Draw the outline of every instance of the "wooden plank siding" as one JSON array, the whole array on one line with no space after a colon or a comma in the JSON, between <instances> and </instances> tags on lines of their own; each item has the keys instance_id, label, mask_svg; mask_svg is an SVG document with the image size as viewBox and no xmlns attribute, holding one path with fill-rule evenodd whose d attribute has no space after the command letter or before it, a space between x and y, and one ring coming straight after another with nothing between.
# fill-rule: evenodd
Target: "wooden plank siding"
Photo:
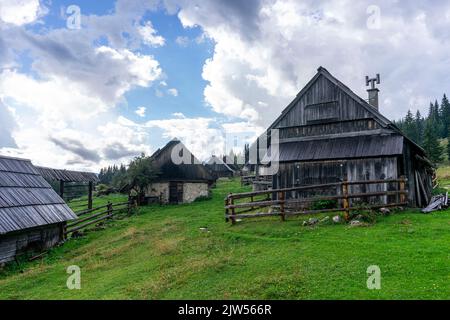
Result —
<instances>
[{"instance_id":1,"label":"wooden plank siding","mask_svg":"<svg viewBox=\"0 0 450 320\"><path fill-rule=\"evenodd\" d=\"M370 106L365 100L359 97L321 66L316 74L267 130L269 145L270 143L270 129L279 129L279 152L272 152L269 147L269 154L279 161L279 171L272 179L272 189L286 188L308 184L325 184L346 180L351 181L381 179L397 179L404 175L407 179L408 201L411 206L419 205L416 179L419 179L426 192L422 194L422 205L431 193L431 167L426 165L427 160L420 162L417 158L426 158L424 150L409 139L374 107ZM387 191L395 186L383 185L384 190L378 190L379 186L368 186L363 190L349 190L356 193ZM285 195L292 198L311 196L307 191L302 194L294 193ZM370 198L365 201L387 203L387 198ZM260 139L252 145L262 147L264 139ZM362 199L352 199L357 201Z\"/></svg>"}]
</instances>

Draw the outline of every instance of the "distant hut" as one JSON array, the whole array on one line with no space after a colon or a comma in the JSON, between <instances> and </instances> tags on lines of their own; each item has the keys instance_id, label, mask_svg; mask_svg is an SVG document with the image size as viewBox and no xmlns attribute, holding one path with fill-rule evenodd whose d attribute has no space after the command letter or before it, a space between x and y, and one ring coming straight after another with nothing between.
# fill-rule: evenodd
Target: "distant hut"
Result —
<instances>
[{"instance_id":1,"label":"distant hut","mask_svg":"<svg viewBox=\"0 0 450 320\"><path fill-rule=\"evenodd\" d=\"M63 239L63 228L67 221L78 218L72 211L39 173L29 160L0 156L0 264L13 260L20 253L30 248L42 250L53 246Z\"/></svg>"},{"instance_id":2,"label":"distant hut","mask_svg":"<svg viewBox=\"0 0 450 320\"><path fill-rule=\"evenodd\" d=\"M52 186L66 202L70 202L71 200L79 198L83 196L87 196L86 205L88 209L92 208L93 195L94 185L100 181L96 173L89 172L77 171L36 166L38 171Z\"/></svg>"},{"instance_id":3,"label":"distant hut","mask_svg":"<svg viewBox=\"0 0 450 320\"><path fill-rule=\"evenodd\" d=\"M407 137L390 121L378 111L378 90L375 86L375 82L379 83L379 77L372 79L366 78L366 84L371 85L368 102L358 96L333 76L325 68L320 67L317 73L266 131L270 136L270 129L279 129L279 153L272 156L279 159L279 170L272 178L272 188L277 189L312 184L323 184L344 181L396 179L404 175L408 180L408 201L410 206L423 206L431 198L433 168L423 149ZM353 186L355 192L379 191L380 185L369 185L368 187ZM293 192L286 197L299 197ZM381 188L390 188L385 185Z\"/></svg>"},{"instance_id":4,"label":"distant hut","mask_svg":"<svg viewBox=\"0 0 450 320\"><path fill-rule=\"evenodd\" d=\"M146 197L158 197L161 202L175 204L191 202L200 197L205 197L209 196L210 188L216 179L211 174L191 152L178 140L174 139L161 149L158 149L151 157L155 169L159 171L158 178L148 186L146 193Z\"/></svg>"},{"instance_id":5,"label":"distant hut","mask_svg":"<svg viewBox=\"0 0 450 320\"><path fill-rule=\"evenodd\" d=\"M212 157L205 162L205 167L213 174L218 178L225 177L232 177L238 174L239 170L235 165L226 163L220 158L214 155Z\"/></svg>"}]
</instances>

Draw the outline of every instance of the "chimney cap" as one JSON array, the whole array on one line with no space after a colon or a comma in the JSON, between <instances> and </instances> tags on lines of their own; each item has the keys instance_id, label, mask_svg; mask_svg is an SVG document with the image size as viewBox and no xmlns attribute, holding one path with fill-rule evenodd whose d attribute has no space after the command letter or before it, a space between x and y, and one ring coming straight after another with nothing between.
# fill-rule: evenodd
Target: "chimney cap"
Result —
<instances>
[{"instance_id":1,"label":"chimney cap","mask_svg":"<svg viewBox=\"0 0 450 320\"><path fill-rule=\"evenodd\" d=\"M369 78L369 76L366 76L366 86L371 86L371 89L375 89L375 84L381 84L380 75L381 74L377 73L375 78Z\"/></svg>"}]
</instances>

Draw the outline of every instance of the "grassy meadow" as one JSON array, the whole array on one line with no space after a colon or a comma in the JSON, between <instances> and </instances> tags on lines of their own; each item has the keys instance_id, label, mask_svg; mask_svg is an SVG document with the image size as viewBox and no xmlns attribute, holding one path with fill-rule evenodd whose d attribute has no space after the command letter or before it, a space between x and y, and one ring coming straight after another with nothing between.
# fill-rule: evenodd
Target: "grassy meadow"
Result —
<instances>
[{"instance_id":1,"label":"grassy meadow","mask_svg":"<svg viewBox=\"0 0 450 320\"><path fill-rule=\"evenodd\" d=\"M63 245L50 251L42 260L9 266L0 273L0 299L448 299L450 295L450 210L425 215L416 210L410 210L379 218L376 223L367 227L352 227L342 224L326 224L309 227L302 227L303 218L289 218L285 223L274 217L243 221L233 226L224 222L223 198L230 192L246 191L237 180L219 181L211 199L184 205L151 206L141 207L135 215L110 222L106 229L87 233L84 237L70 240ZM68 275L65 270L71 265L78 265L81 269L81 290L69 290L66 286ZM367 290L367 267L371 265L378 265L381 270L381 290ZM96 199L104 204L108 199L123 200L121 196Z\"/></svg>"}]
</instances>

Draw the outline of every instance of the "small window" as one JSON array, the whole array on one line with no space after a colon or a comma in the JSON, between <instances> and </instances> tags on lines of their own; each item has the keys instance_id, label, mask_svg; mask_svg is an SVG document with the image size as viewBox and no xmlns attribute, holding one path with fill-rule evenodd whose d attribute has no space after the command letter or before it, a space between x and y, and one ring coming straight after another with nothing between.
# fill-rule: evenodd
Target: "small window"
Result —
<instances>
[{"instance_id":1,"label":"small window","mask_svg":"<svg viewBox=\"0 0 450 320\"><path fill-rule=\"evenodd\" d=\"M326 102L317 104L307 105L305 108L305 119L307 124L315 123L335 121L339 119L339 105L337 101Z\"/></svg>"}]
</instances>

